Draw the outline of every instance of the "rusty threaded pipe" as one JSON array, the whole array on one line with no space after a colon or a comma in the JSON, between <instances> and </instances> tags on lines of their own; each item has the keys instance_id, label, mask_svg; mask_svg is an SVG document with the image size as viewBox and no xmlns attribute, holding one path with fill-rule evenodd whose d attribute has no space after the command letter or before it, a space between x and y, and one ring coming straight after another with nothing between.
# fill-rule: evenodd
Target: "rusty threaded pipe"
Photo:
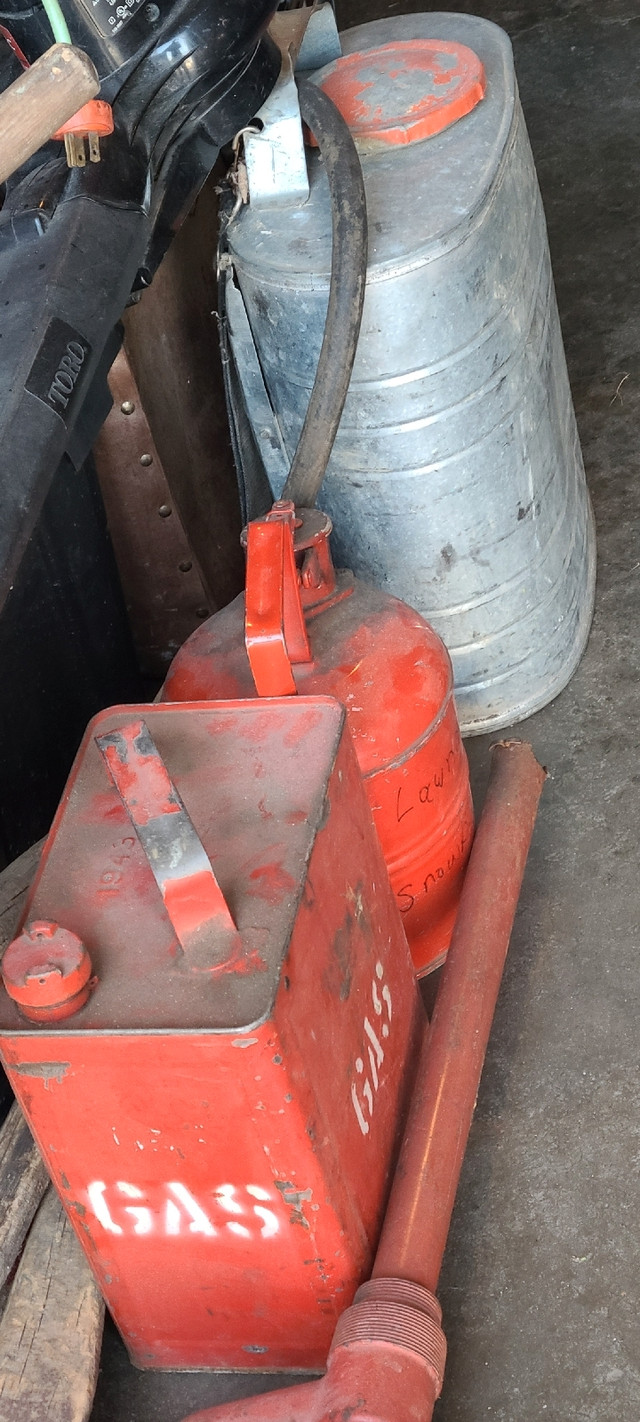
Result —
<instances>
[{"instance_id":1,"label":"rusty threaded pipe","mask_svg":"<svg viewBox=\"0 0 640 1422\"><path fill-rule=\"evenodd\" d=\"M402 1278L436 1290L490 1031L541 791L546 775L527 743L516 741L494 745L486 799L470 857L454 931L430 1027L425 1035L412 1103L374 1267L373 1278Z\"/></svg>"},{"instance_id":2,"label":"rusty threaded pipe","mask_svg":"<svg viewBox=\"0 0 640 1422\"><path fill-rule=\"evenodd\" d=\"M184 1422L330 1422L338 1417L380 1422L430 1422L442 1385L446 1347L439 1305L434 1297L491 1025L540 795L546 774L525 742L509 742L494 746L486 799L467 869L456 924L430 1028L425 1034L414 1094L371 1280L359 1289L354 1302L339 1318L324 1377L312 1382L193 1413Z\"/></svg>"}]
</instances>

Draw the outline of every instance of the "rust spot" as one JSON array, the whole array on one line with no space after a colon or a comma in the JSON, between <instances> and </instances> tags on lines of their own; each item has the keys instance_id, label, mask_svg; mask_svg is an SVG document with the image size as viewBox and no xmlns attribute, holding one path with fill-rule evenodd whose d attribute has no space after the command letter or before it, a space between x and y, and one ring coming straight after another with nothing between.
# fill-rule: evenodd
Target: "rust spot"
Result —
<instances>
[{"instance_id":1,"label":"rust spot","mask_svg":"<svg viewBox=\"0 0 640 1422\"><path fill-rule=\"evenodd\" d=\"M276 1181L274 1183L277 1190L281 1193L284 1203L291 1208L290 1223L299 1225L308 1230L310 1226L308 1221L304 1215L302 1207L304 1203L310 1201L312 1197L312 1189L299 1190L290 1182Z\"/></svg>"},{"instance_id":2,"label":"rust spot","mask_svg":"<svg viewBox=\"0 0 640 1422\"><path fill-rule=\"evenodd\" d=\"M317 1257L312 1259L308 1259L304 1261L305 1266L314 1266L318 1271L323 1284L327 1284L331 1281L322 1257ZM331 1303L329 1311L335 1315L335 1306ZM326 1301L318 1297L318 1303L322 1306Z\"/></svg>"},{"instance_id":3,"label":"rust spot","mask_svg":"<svg viewBox=\"0 0 640 1422\"><path fill-rule=\"evenodd\" d=\"M71 1062L28 1062L12 1065L11 1069L18 1075L42 1079L46 1084L52 1080L61 1083L65 1075L70 1070Z\"/></svg>"},{"instance_id":4,"label":"rust spot","mask_svg":"<svg viewBox=\"0 0 640 1422\"><path fill-rule=\"evenodd\" d=\"M323 984L328 993L342 1002L346 1002L350 996L354 971L353 938L354 921L360 922L358 903L362 907L362 895L360 887L356 896L350 891L355 903L355 919L351 910L347 909L344 920L334 936L332 944L331 954L323 974Z\"/></svg>"}]
</instances>

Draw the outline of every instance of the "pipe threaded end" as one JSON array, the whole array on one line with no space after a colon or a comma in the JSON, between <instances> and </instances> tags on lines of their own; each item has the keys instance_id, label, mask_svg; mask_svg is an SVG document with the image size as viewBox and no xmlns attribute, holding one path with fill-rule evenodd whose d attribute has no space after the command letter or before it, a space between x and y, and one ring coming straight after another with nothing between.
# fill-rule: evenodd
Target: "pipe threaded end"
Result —
<instances>
[{"instance_id":1,"label":"pipe threaded end","mask_svg":"<svg viewBox=\"0 0 640 1422\"><path fill-rule=\"evenodd\" d=\"M380 1342L414 1352L425 1362L434 1382L436 1398L441 1394L446 1357L446 1339L441 1326L441 1310L437 1300L431 1292L414 1283L399 1279L384 1279L374 1278L363 1285L357 1292L353 1305L344 1312L338 1321L331 1350L359 1343Z\"/></svg>"}]
</instances>

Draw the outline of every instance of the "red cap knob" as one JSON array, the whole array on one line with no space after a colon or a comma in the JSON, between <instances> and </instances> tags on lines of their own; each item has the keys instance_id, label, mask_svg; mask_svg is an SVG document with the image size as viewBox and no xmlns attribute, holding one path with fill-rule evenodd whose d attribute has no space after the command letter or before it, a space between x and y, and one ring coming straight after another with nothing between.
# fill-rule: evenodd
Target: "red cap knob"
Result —
<instances>
[{"instance_id":1,"label":"red cap knob","mask_svg":"<svg viewBox=\"0 0 640 1422\"><path fill-rule=\"evenodd\" d=\"M34 921L8 946L2 960L2 976L7 993L17 1004L24 1016L34 1021L56 1021L70 1016L84 1005L90 993L92 968L89 954L80 939L72 932L51 921Z\"/></svg>"}]
</instances>

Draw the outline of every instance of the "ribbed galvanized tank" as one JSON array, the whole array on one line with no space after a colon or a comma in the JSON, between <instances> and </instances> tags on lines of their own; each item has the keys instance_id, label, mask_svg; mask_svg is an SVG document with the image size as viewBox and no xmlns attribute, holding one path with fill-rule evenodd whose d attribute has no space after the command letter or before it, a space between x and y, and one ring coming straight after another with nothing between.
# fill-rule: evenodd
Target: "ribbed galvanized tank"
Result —
<instances>
[{"instance_id":1,"label":"ribbed galvanized tank","mask_svg":"<svg viewBox=\"0 0 640 1422\"><path fill-rule=\"evenodd\" d=\"M320 501L334 521L334 559L414 606L439 632L452 656L460 722L465 733L496 729L541 708L567 684L583 652L591 622L595 579L595 538L560 332L542 203L517 90L510 39L490 22L466 15L434 13L388 19L359 27L341 36L345 56L397 41L433 39L463 43L480 58L486 74L486 95L471 112L434 136L398 146L359 142L369 209L369 269L362 330L351 386ZM278 496L301 429L320 347L326 310L331 248L331 218L327 183L318 152L309 152L310 198L303 207L267 211L245 207L228 229L235 290L230 308L232 346L274 494ZM250 372L240 310L242 297L259 359ZM255 397L262 377L274 416Z\"/></svg>"}]
</instances>

